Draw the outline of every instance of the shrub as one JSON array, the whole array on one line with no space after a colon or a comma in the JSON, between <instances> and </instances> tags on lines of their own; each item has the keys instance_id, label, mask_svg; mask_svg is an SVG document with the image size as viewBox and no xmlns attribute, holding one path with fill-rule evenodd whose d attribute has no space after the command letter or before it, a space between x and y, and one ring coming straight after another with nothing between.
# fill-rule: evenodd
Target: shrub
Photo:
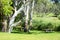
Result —
<instances>
[{"instance_id":1,"label":"shrub","mask_svg":"<svg viewBox=\"0 0 60 40\"><path fill-rule=\"evenodd\" d=\"M59 29L58 28L60 25L60 20L58 18L54 17L40 17L33 19L33 28L37 30L42 30L47 29L51 29L55 31Z\"/></svg>"},{"instance_id":2,"label":"shrub","mask_svg":"<svg viewBox=\"0 0 60 40\"><path fill-rule=\"evenodd\" d=\"M60 19L60 15L56 16L59 18L57 19Z\"/></svg>"},{"instance_id":3,"label":"shrub","mask_svg":"<svg viewBox=\"0 0 60 40\"><path fill-rule=\"evenodd\" d=\"M55 16L54 13L49 13L48 12L47 17L54 17Z\"/></svg>"},{"instance_id":4,"label":"shrub","mask_svg":"<svg viewBox=\"0 0 60 40\"><path fill-rule=\"evenodd\" d=\"M56 31L60 31L60 27L59 25L56 29Z\"/></svg>"}]
</instances>

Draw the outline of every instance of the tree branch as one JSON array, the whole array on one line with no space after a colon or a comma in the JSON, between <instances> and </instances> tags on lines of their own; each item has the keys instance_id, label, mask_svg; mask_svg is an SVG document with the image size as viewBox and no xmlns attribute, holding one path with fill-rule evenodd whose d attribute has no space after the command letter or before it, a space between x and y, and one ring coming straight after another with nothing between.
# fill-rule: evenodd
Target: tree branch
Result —
<instances>
[{"instance_id":1,"label":"tree branch","mask_svg":"<svg viewBox=\"0 0 60 40\"><path fill-rule=\"evenodd\" d=\"M11 28L13 26L17 26L21 21L21 20L11 25Z\"/></svg>"},{"instance_id":2,"label":"tree branch","mask_svg":"<svg viewBox=\"0 0 60 40\"><path fill-rule=\"evenodd\" d=\"M23 10L23 6L21 6L21 7L18 11L17 10L11 18L10 17L10 21L9 25L11 26L14 22L16 16Z\"/></svg>"}]
</instances>

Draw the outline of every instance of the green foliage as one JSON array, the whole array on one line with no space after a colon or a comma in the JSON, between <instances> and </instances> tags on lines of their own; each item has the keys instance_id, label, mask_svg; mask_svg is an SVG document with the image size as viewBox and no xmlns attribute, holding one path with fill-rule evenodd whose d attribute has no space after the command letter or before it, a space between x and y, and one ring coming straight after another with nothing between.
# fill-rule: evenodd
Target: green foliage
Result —
<instances>
[{"instance_id":1,"label":"green foliage","mask_svg":"<svg viewBox=\"0 0 60 40\"><path fill-rule=\"evenodd\" d=\"M33 28L36 29L41 30L48 29L57 30L57 29L60 25L60 20L58 18L54 17L35 17L33 20Z\"/></svg>"},{"instance_id":2,"label":"green foliage","mask_svg":"<svg viewBox=\"0 0 60 40\"><path fill-rule=\"evenodd\" d=\"M35 11L38 13L54 13L56 16L60 14L60 3L56 4L53 4L51 1L47 0L37 0L37 3L35 5Z\"/></svg>"},{"instance_id":3,"label":"green foliage","mask_svg":"<svg viewBox=\"0 0 60 40\"><path fill-rule=\"evenodd\" d=\"M49 13L48 12L47 17L54 17L55 16L54 13Z\"/></svg>"},{"instance_id":4,"label":"green foliage","mask_svg":"<svg viewBox=\"0 0 60 40\"><path fill-rule=\"evenodd\" d=\"M38 0L35 6L36 6L35 9L38 13L45 13L50 12L53 6L53 4L48 0Z\"/></svg>"},{"instance_id":5,"label":"green foliage","mask_svg":"<svg viewBox=\"0 0 60 40\"><path fill-rule=\"evenodd\" d=\"M60 3L54 4L50 1L48 0L37 0L36 4L35 5L35 11L36 13L33 18L33 27L34 29L38 29L43 30L47 28L50 29L50 28L54 30L58 30L59 29L60 31L59 27L60 29L60 19L59 21L60 17L60 14L59 16L60 12Z\"/></svg>"},{"instance_id":6,"label":"green foliage","mask_svg":"<svg viewBox=\"0 0 60 40\"><path fill-rule=\"evenodd\" d=\"M3 14L8 16L12 13L12 9L13 9L11 5L12 3L12 1L10 0L0 0L0 1L2 5L3 11L2 9L3 13Z\"/></svg>"},{"instance_id":7,"label":"green foliage","mask_svg":"<svg viewBox=\"0 0 60 40\"><path fill-rule=\"evenodd\" d=\"M57 19L60 19L60 15L56 16L59 18Z\"/></svg>"}]
</instances>

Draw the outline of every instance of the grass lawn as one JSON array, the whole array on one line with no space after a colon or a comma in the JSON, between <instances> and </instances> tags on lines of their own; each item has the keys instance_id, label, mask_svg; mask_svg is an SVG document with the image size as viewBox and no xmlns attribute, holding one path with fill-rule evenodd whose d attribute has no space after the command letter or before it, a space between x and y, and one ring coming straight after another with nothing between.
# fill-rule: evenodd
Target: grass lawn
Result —
<instances>
[{"instance_id":1,"label":"grass lawn","mask_svg":"<svg viewBox=\"0 0 60 40\"><path fill-rule=\"evenodd\" d=\"M31 34L23 33L10 33L12 34L0 32L0 40L60 40L60 33L55 32L53 33L44 33L40 31L31 31Z\"/></svg>"}]
</instances>

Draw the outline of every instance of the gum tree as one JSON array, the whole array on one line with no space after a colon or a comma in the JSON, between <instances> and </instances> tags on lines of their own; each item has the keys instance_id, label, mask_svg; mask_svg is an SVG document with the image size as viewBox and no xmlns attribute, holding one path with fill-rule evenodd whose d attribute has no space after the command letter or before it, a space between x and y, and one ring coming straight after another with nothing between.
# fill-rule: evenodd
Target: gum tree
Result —
<instances>
[{"instance_id":1,"label":"gum tree","mask_svg":"<svg viewBox=\"0 0 60 40\"><path fill-rule=\"evenodd\" d=\"M14 11L15 9L14 13L10 19L9 26L9 33L11 33L13 28L13 26L15 26L21 22L21 20L15 23L14 22L16 17L19 13L23 13L21 12L23 11L25 15L25 25L24 30L25 32L29 32L29 23L28 25L29 18L30 16L30 27L32 24L32 17L34 5L35 0L13 0L14 4ZM30 15L29 16L29 14L30 14Z\"/></svg>"}]
</instances>

